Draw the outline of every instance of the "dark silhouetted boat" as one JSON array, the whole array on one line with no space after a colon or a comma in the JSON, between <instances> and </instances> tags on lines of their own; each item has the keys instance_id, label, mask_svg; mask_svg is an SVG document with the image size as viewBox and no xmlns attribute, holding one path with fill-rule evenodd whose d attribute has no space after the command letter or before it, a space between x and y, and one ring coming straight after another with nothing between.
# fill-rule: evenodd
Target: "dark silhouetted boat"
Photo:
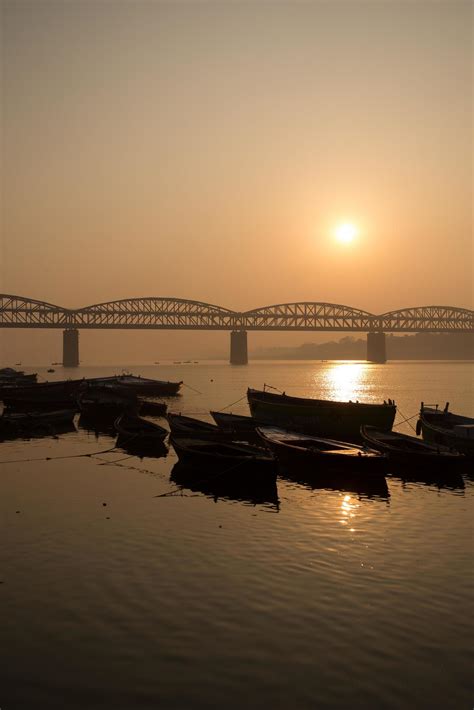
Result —
<instances>
[{"instance_id":1,"label":"dark silhouetted boat","mask_svg":"<svg viewBox=\"0 0 474 710\"><path fill-rule=\"evenodd\" d=\"M383 478L387 470L387 457L379 452L355 445L324 438L316 437L288 431L274 427L261 427L256 429L267 446L284 466L291 469L297 466L313 469L315 476L320 472L323 476L328 472L345 474L345 475Z\"/></svg>"},{"instance_id":2,"label":"dark silhouetted boat","mask_svg":"<svg viewBox=\"0 0 474 710\"><path fill-rule=\"evenodd\" d=\"M216 441L205 439L190 438L173 434L171 438L171 442L181 464L199 470L205 477L211 474L221 475L229 480L235 477L240 484L259 486L276 482L276 468L273 456L260 448L241 443Z\"/></svg>"},{"instance_id":3,"label":"dark silhouetted boat","mask_svg":"<svg viewBox=\"0 0 474 710\"><path fill-rule=\"evenodd\" d=\"M94 419L109 420L113 421L125 411L130 412L137 413L139 405L138 399L135 394L124 388L101 386L86 386L79 394L77 400L81 414L88 418L89 420Z\"/></svg>"},{"instance_id":4,"label":"dark silhouetted boat","mask_svg":"<svg viewBox=\"0 0 474 710\"><path fill-rule=\"evenodd\" d=\"M425 464L431 467L459 467L466 466L466 457L458 452L443 446L429 443L415 437L396 432L382 432L373 427L365 425L361 427L361 434L364 440L370 447L383 453L392 461L412 467Z\"/></svg>"},{"instance_id":5,"label":"dark silhouetted boat","mask_svg":"<svg viewBox=\"0 0 474 710\"><path fill-rule=\"evenodd\" d=\"M127 374L103 378L95 378L95 383L114 386L115 384L129 389L139 396L174 396L178 394L183 381L175 382L156 380Z\"/></svg>"},{"instance_id":6,"label":"dark silhouetted boat","mask_svg":"<svg viewBox=\"0 0 474 710\"><path fill-rule=\"evenodd\" d=\"M446 404L444 410L440 410L437 406L433 407L425 406L422 401L419 418L417 425L417 433L421 433L425 441L432 444L445 446L453 449L470 457L474 457L474 419L463 415L458 415L448 411L449 403Z\"/></svg>"},{"instance_id":7,"label":"dark silhouetted boat","mask_svg":"<svg viewBox=\"0 0 474 710\"><path fill-rule=\"evenodd\" d=\"M128 450L132 450L144 455L149 454L155 454L163 451L164 441L169 434L168 430L155 423L132 414L124 413L115 422L115 427L118 433L118 445Z\"/></svg>"},{"instance_id":8,"label":"dark silhouetted boat","mask_svg":"<svg viewBox=\"0 0 474 710\"><path fill-rule=\"evenodd\" d=\"M170 428L172 434L187 436L193 436L209 438L219 438L221 433L218 427L214 424L183 415L172 413L168 413L167 418Z\"/></svg>"},{"instance_id":9,"label":"dark silhouetted boat","mask_svg":"<svg viewBox=\"0 0 474 710\"><path fill-rule=\"evenodd\" d=\"M217 425L221 430L233 435L234 435L234 438L239 438L245 441L259 441L260 438L256 431L258 424L252 417L245 416L241 414L233 414L226 412L217 412L211 411L211 415Z\"/></svg>"},{"instance_id":10,"label":"dark silhouetted boat","mask_svg":"<svg viewBox=\"0 0 474 710\"><path fill-rule=\"evenodd\" d=\"M167 404L163 402L157 402L149 399L145 399L139 398L139 413L144 416L157 416L162 417L166 416L167 410Z\"/></svg>"},{"instance_id":11,"label":"dark silhouetted boat","mask_svg":"<svg viewBox=\"0 0 474 710\"><path fill-rule=\"evenodd\" d=\"M343 402L296 397L256 390L249 388L247 392L248 401L252 417L260 424L271 425L340 441L361 441L360 428L364 423L385 431L391 430L396 412L396 404L390 400L381 404L353 402Z\"/></svg>"},{"instance_id":12,"label":"dark silhouetted boat","mask_svg":"<svg viewBox=\"0 0 474 710\"><path fill-rule=\"evenodd\" d=\"M29 410L47 409L55 410L77 408L77 404L76 400L84 380L65 380L61 381L3 387L0 391L0 397L6 407L14 409Z\"/></svg>"},{"instance_id":13,"label":"dark silhouetted boat","mask_svg":"<svg viewBox=\"0 0 474 710\"><path fill-rule=\"evenodd\" d=\"M15 412L5 410L0 418L0 439L5 439L14 438L18 436L52 434L61 432L74 430L73 420L76 413L76 409L66 409L57 411Z\"/></svg>"},{"instance_id":14,"label":"dark silhouetted boat","mask_svg":"<svg viewBox=\"0 0 474 710\"><path fill-rule=\"evenodd\" d=\"M32 384L37 381L37 373L30 374L26 374L22 371L15 370L14 368L7 367L0 369L0 387L7 386Z\"/></svg>"}]
</instances>

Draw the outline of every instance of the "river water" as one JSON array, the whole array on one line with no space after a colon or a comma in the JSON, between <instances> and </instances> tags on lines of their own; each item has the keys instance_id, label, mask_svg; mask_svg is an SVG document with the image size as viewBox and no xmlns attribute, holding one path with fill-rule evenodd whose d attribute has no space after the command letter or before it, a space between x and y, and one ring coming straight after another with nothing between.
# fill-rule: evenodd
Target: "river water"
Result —
<instances>
[{"instance_id":1,"label":"river water","mask_svg":"<svg viewBox=\"0 0 474 710\"><path fill-rule=\"evenodd\" d=\"M80 428L58 436L0 443L0 529L2 541L0 599L2 611L0 707L4 710L39 708L95 709L320 708L471 708L473 704L471 673L472 652L473 484L468 476L459 484L448 486L394 476L387 478L387 491L370 495L361 490L319 489L279 478L277 501L238 501L178 489L169 477L176 458L171 448L167 458L135 458L113 448L115 439ZM417 413L421 401L443 405L449 399L451 411L474 415L473 363L407 363L258 362L236 368L220 361L133 367L134 374L186 382L180 397L168 400L169 410L201 416L237 401L227 411L249 413L244 397L247 385L262 389L264 382L292 394L344 400L379 401L390 397L398 403L397 423ZM58 368L52 377L110 375L123 369L82 367L74 371ZM399 428L409 432L416 417ZM72 458L85 452L96 456Z\"/></svg>"}]
</instances>

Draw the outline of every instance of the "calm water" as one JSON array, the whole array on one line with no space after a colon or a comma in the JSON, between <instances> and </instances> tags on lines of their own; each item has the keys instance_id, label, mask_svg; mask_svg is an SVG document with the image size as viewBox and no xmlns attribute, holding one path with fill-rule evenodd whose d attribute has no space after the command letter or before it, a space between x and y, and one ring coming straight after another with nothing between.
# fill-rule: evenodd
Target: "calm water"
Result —
<instances>
[{"instance_id":1,"label":"calm water","mask_svg":"<svg viewBox=\"0 0 474 710\"><path fill-rule=\"evenodd\" d=\"M212 498L186 490L164 497L155 496L177 490L169 475L176 459L171 449L167 459L129 458L117 450L87 458L69 458L76 454L102 452L114 446L115 439L80 429L57 437L0 443L0 515L2 550L0 597L2 610L0 707L4 710L39 708L104 709L179 708L472 708L472 484L467 476L462 484L450 487L389 477L386 493L370 496L361 491L317 489L278 479L278 502L257 503ZM204 416L210 408L220 409L244 396L247 385L261 388L264 382L293 394L371 401L394 398L399 406L397 422L416 413L421 401L443 404L449 399L452 411L473 415L473 363L398 363L381 366L362 363L255 363L239 369L220 362L132 368L136 374L186 381L182 396L170 401L169 409ZM121 368L80 368L73 377L118 373ZM248 412L244 399L227 411ZM63 378L60 367L51 378Z\"/></svg>"}]
</instances>

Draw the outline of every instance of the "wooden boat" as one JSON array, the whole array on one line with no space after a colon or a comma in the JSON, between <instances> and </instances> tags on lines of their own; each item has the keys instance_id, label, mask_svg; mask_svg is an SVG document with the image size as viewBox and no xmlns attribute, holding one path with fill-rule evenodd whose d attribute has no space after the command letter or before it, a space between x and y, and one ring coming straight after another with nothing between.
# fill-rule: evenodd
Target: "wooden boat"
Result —
<instances>
[{"instance_id":1,"label":"wooden boat","mask_svg":"<svg viewBox=\"0 0 474 710\"><path fill-rule=\"evenodd\" d=\"M30 374L26 374L22 371L18 371L10 367L0 368L0 386L34 384L37 380L37 373Z\"/></svg>"},{"instance_id":2,"label":"wooden boat","mask_svg":"<svg viewBox=\"0 0 474 710\"><path fill-rule=\"evenodd\" d=\"M101 384L111 386L117 385L129 389L138 395L161 396L174 396L178 394L183 381L173 382L157 380L136 376L129 374L123 374L110 377L100 378L96 378L90 382L96 384Z\"/></svg>"},{"instance_id":3,"label":"wooden boat","mask_svg":"<svg viewBox=\"0 0 474 710\"><path fill-rule=\"evenodd\" d=\"M54 411L18 412L4 411L0 419L0 438L13 438L16 436L22 436L26 434L51 433L62 431L67 428L74 429L72 424L76 411L74 408Z\"/></svg>"},{"instance_id":4,"label":"wooden boat","mask_svg":"<svg viewBox=\"0 0 474 710\"><path fill-rule=\"evenodd\" d=\"M262 426L257 429L264 442L273 453L279 462L287 468L298 467L309 467L317 474L325 475L328 471L356 476L362 475L368 477L384 477L387 467L387 457L379 452L359 446L333 440L306 435L277 428Z\"/></svg>"},{"instance_id":5,"label":"wooden boat","mask_svg":"<svg viewBox=\"0 0 474 710\"><path fill-rule=\"evenodd\" d=\"M226 442L172 435L171 442L181 464L200 470L206 476L213 474L220 475L228 480L236 479L240 484L253 485L267 485L276 481L276 471L275 460L270 453L244 443Z\"/></svg>"},{"instance_id":6,"label":"wooden boat","mask_svg":"<svg viewBox=\"0 0 474 710\"><path fill-rule=\"evenodd\" d=\"M449 403L446 404L444 410L440 410L437 405L434 407L425 406L422 401L419 418L417 425L417 433L421 433L425 441L432 444L446 446L470 457L474 457L474 419L463 415L458 415L448 411Z\"/></svg>"},{"instance_id":7,"label":"wooden boat","mask_svg":"<svg viewBox=\"0 0 474 710\"><path fill-rule=\"evenodd\" d=\"M4 387L0 390L0 397L6 407L25 410L47 409L54 410L77 408L76 399L85 380L64 380L62 381L50 382Z\"/></svg>"},{"instance_id":8,"label":"wooden boat","mask_svg":"<svg viewBox=\"0 0 474 710\"><path fill-rule=\"evenodd\" d=\"M371 426L363 425L361 429L361 434L364 440L370 447L383 453L392 461L408 466L416 466L426 464L431 467L462 466L466 464L466 456L442 446L430 444L415 437L396 432L383 432Z\"/></svg>"},{"instance_id":9,"label":"wooden boat","mask_svg":"<svg viewBox=\"0 0 474 710\"><path fill-rule=\"evenodd\" d=\"M152 449L157 446L162 446L165 439L169 434L168 430L155 423L132 414L125 413L116 419L115 426L122 444L125 443L136 448Z\"/></svg>"},{"instance_id":10,"label":"wooden boat","mask_svg":"<svg viewBox=\"0 0 474 710\"><path fill-rule=\"evenodd\" d=\"M99 419L108 419L113 421L125 411L137 413L138 409L138 399L134 393L122 388L116 388L92 386L84 389L79 393L77 401L81 413L90 419L94 418Z\"/></svg>"},{"instance_id":11,"label":"wooden boat","mask_svg":"<svg viewBox=\"0 0 474 710\"><path fill-rule=\"evenodd\" d=\"M396 404L390 400L381 404L353 402L343 402L296 397L256 390L248 388L247 395L252 416L259 424L272 425L340 441L361 441L360 426L366 424L375 426L379 429L389 431L392 427L396 411Z\"/></svg>"},{"instance_id":12,"label":"wooden boat","mask_svg":"<svg viewBox=\"0 0 474 710\"><path fill-rule=\"evenodd\" d=\"M210 413L219 428L225 431L237 434L255 434L258 424L251 416L238 415L230 413L211 411Z\"/></svg>"},{"instance_id":13,"label":"wooden boat","mask_svg":"<svg viewBox=\"0 0 474 710\"><path fill-rule=\"evenodd\" d=\"M158 402L148 399L144 399L140 398L138 401L139 409L140 414L144 416L157 416L162 417L166 416L167 410L167 404L163 402Z\"/></svg>"},{"instance_id":14,"label":"wooden boat","mask_svg":"<svg viewBox=\"0 0 474 710\"><path fill-rule=\"evenodd\" d=\"M168 413L167 420L170 426L171 433L188 437L193 436L212 438L219 438L221 432L218 427L214 424L179 414Z\"/></svg>"}]
</instances>

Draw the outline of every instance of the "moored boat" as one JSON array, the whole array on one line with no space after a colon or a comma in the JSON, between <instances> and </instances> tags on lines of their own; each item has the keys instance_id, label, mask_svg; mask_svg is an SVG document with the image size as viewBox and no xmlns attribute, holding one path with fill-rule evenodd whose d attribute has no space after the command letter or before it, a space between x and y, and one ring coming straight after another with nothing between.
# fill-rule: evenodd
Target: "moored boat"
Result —
<instances>
[{"instance_id":1,"label":"moored boat","mask_svg":"<svg viewBox=\"0 0 474 710\"><path fill-rule=\"evenodd\" d=\"M18 371L10 367L0 368L0 386L33 384L37 381L37 373L25 374L24 371Z\"/></svg>"},{"instance_id":2,"label":"moored boat","mask_svg":"<svg viewBox=\"0 0 474 710\"><path fill-rule=\"evenodd\" d=\"M217 425L221 430L232 434L246 441L258 441L260 437L258 435L256 431L258 424L253 418L242 414L234 414L226 412L216 412L211 410L211 415Z\"/></svg>"},{"instance_id":3,"label":"moored boat","mask_svg":"<svg viewBox=\"0 0 474 710\"><path fill-rule=\"evenodd\" d=\"M124 374L101 378L96 378L90 381L96 384L102 384L108 386L118 385L129 389L138 395L161 396L174 396L178 394L183 381L175 382L156 380L128 374Z\"/></svg>"},{"instance_id":4,"label":"moored boat","mask_svg":"<svg viewBox=\"0 0 474 710\"><path fill-rule=\"evenodd\" d=\"M437 405L435 407L425 406L422 401L421 405L419 419L417 423L417 433L421 433L424 440L432 444L446 446L470 457L474 457L474 418L456 414L448 411L449 403L446 404L443 410L439 409Z\"/></svg>"},{"instance_id":5,"label":"moored boat","mask_svg":"<svg viewBox=\"0 0 474 710\"><path fill-rule=\"evenodd\" d=\"M251 415L259 424L275 426L340 441L361 441L360 428L363 424L373 425L382 430L391 430L396 412L396 404L391 400L381 403L342 402L289 396L284 393L278 394L248 388L247 394Z\"/></svg>"},{"instance_id":6,"label":"moored boat","mask_svg":"<svg viewBox=\"0 0 474 710\"><path fill-rule=\"evenodd\" d=\"M158 402L150 399L144 398L140 398L138 402L139 402L139 411L141 415L146 416L155 416L164 417L167 412L167 404L163 402Z\"/></svg>"},{"instance_id":7,"label":"moored boat","mask_svg":"<svg viewBox=\"0 0 474 710\"><path fill-rule=\"evenodd\" d=\"M221 475L229 480L235 477L241 484L245 483L251 485L267 485L276 481L276 471L275 460L270 453L259 448L242 443L216 441L173 435L171 441L181 464L197 469L207 476L211 474Z\"/></svg>"},{"instance_id":8,"label":"moored boat","mask_svg":"<svg viewBox=\"0 0 474 710\"><path fill-rule=\"evenodd\" d=\"M74 430L73 421L76 411L75 409L62 409L64 410L48 411L14 412L6 410L0 417L0 439L5 438L13 438L17 436L22 436L26 434L35 434L54 433L62 431L66 429Z\"/></svg>"},{"instance_id":9,"label":"moored boat","mask_svg":"<svg viewBox=\"0 0 474 710\"><path fill-rule=\"evenodd\" d=\"M162 449L165 439L169 434L168 430L155 423L133 414L125 413L116 419L115 423L115 427L119 435L119 443L129 448L146 451L151 451L155 449Z\"/></svg>"},{"instance_id":10,"label":"moored boat","mask_svg":"<svg viewBox=\"0 0 474 710\"><path fill-rule=\"evenodd\" d=\"M361 429L361 434L364 440L370 447L383 453L392 461L410 467L422 464L439 467L465 466L466 462L466 457L458 452L438 444L430 444L418 438L397 432L383 432L371 426L363 425Z\"/></svg>"},{"instance_id":11,"label":"moored boat","mask_svg":"<svg viewBox=\"0 0 474 710\"><path fill-rule=\"evenodd\" d=\"M134 393L124 389L94 386L86 387L79 393L77 400L81 414L90 419L94 418L114 420L124 412L132 412L137 413L139 404L137 398Z\"/></svg>"},{"instance_id":12,"label":"moored boat","mask_svg":"<svg viewBox=\"0 0 474 710\"><path fill-rule=\"evenodd\" d=\"M62 381L40 383L3 387L0 391L0 398L7 408L27 410L45 409L56 410L72 408L77 408L76 399L85 380L64 380Z\"/></svg>"},{"instance_id":13,"label":"moored boat","mask_svg":"<svg viewBox=\"0 0 474 710\"><path fill-rule=\"evenodd\" d=\"M262 426L257 429L265 444L273 453L279 462L287 469L302 467L311 469L315 476L319 474L324 475L330 472L355 476L378 477L384 477L387 469L387 457L379 452L359 446L329 439L288 431L275 427Z\"/></svg>"},{"instance_id":14,"label":"moored boat","mask_svg":"<svg viewBox=\"0 0 474 710\"><path fill-rule=\"evenodd\" d=\"M192 436L211 437L218 438L221 433L217 425L180 414L172 413L167 413L167 419L172 434L182 435L188 437Z\"/></svg>"}]
</instances>

